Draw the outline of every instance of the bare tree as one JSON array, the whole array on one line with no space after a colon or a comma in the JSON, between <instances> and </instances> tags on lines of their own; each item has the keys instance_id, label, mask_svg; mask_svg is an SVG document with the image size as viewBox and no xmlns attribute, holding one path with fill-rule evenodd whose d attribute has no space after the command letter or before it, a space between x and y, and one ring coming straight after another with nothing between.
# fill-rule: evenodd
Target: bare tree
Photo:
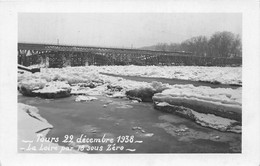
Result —
<instances>
[{"instance_id":1,"label":"bare tree","mask_svg":"<svg viewBox=\"0 0 260 166\"><path fill-rule=\"evenodd\" d=\"M185 41L181 43L181 49L185 51L192 52L197 56L206 56L206 55L208 51L208 41L206 37L204 36L196 36L198 37L194 37Z\"/></svg>"},{"instance_id":2,"label":"bare tree","mask_svg":"<svg viewBox=\"0 0 260 166\"><path fill-rule=\"evenodd\" d=\"M202 56L223 57L237 57L242 56L242 48L241 39L239 35L236 35L230 32L225 31L223 32L217 32L210 37L208 40L206 36L199 36L191 38L187 40L186 40L180 44L178 43L173 43L169 44L165 43L158 43L157 45L150 47L154 49L152 50L165 51L180 51L191 52L195 55L198 56Z\"/></svg>"},{"instance_id":3,"label":"bare tree","mask_svg":"<svg viewBox=\"0 0 260 166\"><path fill-rule=\"evenodd\" d=\"M233 42L231 47L231 51L232 55L230 56L235 57L241 57L242 55L242 48L241 39L239 35L236 35L236 36Z\"/></svg>"},{"instance_id":4,"label":"bare tree","mask_svg":"<svg viewBox=\"0 0 260 166\"><path fill-rule=\"evenodd\" d=\"M155 50L160 51L167 51L167 47L169 45L166 43L159 43L155 46Z\"/></svg>"},{"instance_id":5,"label":"bare tree","mask_svg":"<svg viewBox=\"0 0 260 166\"><path fill-rule=\"evenodd\" d=\"M171 43L168 47L168 51L181 51L181 47L179 43Z\"/></svg>"},{"instance_id":6,"label":"bare tree","mask_svg":"<svg viewBox=\"0 0 260 166\"><path fill-rule=\"evenodd\" d=\"M238 48L240 44L241 43L239 38L236 38L234 34L230 32L225 31L223 32L217 32L211 36L211 37L208 44L209 46L209 55L217 57L231 57L234 53L234 49L241 49L239 48Z\"/></svg>"}]
</instances>

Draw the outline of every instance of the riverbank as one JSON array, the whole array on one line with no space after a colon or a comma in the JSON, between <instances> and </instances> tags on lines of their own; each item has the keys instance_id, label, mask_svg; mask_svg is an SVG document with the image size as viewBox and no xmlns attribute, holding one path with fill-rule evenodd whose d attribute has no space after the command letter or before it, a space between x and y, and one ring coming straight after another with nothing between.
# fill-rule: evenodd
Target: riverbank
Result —
<instances>
[{"instance_id":1,"label":"riverbank","mask_svg":"<svg viewBox=\"0 0 260 166\"><path fill-rule=\"evenodd\" d=\"M32 106L21 103L18 103L18 152L21 153L77 153L75 150L71 149L72 150L67 150L67 148L62 146L58 145L56 140L50 140L45 137L52 128L53 130L53 126L45 119L40 116L39 111L37 108Z\"/></svg>"}]
</instances>

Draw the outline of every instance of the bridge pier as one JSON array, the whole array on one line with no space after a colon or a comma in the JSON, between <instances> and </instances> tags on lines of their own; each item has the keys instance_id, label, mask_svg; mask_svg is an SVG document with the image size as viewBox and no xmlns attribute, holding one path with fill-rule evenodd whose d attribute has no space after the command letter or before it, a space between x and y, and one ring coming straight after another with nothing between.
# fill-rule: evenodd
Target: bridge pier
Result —
<instances>
[{"instance_id":1,"label":"bridge pier","mask_svg":"<svg viewBox=\"0 0 260 166\"><path fill-rule=\"evenodd\" d=\"M26 55L28 51L26 50L18 50L18 64L25 66L28 66L28 64L27 60Z\"/></svg>"}]
</instances>

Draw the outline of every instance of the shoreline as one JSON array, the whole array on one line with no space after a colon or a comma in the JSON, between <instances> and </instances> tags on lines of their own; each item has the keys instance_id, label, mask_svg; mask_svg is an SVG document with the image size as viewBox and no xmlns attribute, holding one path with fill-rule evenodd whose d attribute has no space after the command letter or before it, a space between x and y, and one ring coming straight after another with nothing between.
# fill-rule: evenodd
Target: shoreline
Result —
<instances>
[{"instance_id":1,"label":"shoreline","mask_svg":"<svg viewBox=\"0 0 260 166\"><path fill-rule=\"evenodd\" d=\"M51 142L46 139L46 136L48 133L53 127L46 119L42 118L38 112L39 111L36 107L21 103L18 103L18 153L79 153L78 151L72 150L74 149L69 150L65 147L61 146L56 143Z\"/></svg>"}]
</instances>

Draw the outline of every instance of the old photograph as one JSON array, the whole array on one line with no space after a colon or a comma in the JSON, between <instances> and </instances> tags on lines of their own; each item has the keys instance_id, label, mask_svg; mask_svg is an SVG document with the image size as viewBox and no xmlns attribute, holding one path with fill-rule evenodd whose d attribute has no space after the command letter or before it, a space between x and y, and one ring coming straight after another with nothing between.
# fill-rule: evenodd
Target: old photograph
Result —
<instances>
[{"instance_id":1,"label":"old photograph","mask_svg":"<svg viewBox=\"0 0 260 166\"><path fill-rule=\"evenodd\" d=\"M242 153L242 147L242 56L242 13L237 13L18 13L17 74L17 100L18 104L17 121L17 149L18 153L83 153L108 154L159 153Z\"/></svg>"}]
</instances>

